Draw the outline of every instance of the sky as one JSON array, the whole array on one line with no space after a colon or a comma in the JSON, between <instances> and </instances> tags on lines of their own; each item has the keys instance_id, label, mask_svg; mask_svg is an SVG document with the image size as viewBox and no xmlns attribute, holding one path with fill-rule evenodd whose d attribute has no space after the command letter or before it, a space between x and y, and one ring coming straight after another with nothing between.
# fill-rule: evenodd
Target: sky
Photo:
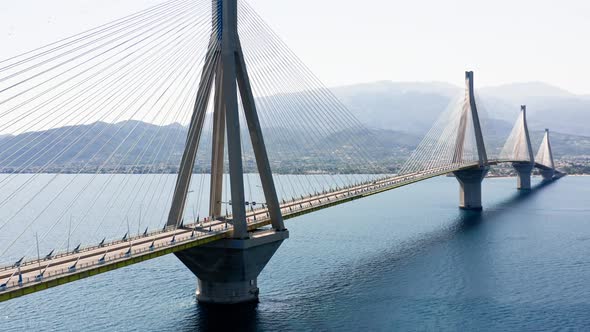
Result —
<instances>
[{"instance_id":1,"label":"sky","mask_svg":"<svg viewBox=\"0 0 590 332\"><path fill-rule=\"evenodd\" d=\"M516 82L542 81L578 94L590 94L590 45L587 41L590 30L590 0L445 0L362 0L250 0L249 2L324 83L329 86L336 86L383 80L402 81L442 81L462 86L465 70L475 70L477 86L490 86ZM0 60L12 56L159 3L162 0L19 0L0 2Z\"/></svg>"}]
</instances>

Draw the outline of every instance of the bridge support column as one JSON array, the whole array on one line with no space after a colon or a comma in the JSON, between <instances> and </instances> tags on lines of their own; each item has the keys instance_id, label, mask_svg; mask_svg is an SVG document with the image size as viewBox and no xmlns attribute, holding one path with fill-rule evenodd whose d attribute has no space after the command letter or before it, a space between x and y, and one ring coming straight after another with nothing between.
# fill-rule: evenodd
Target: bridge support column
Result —
<instances>
[{"instance_id":1,"label":"bridge support column","mask_svg":"<svg viewBox=\"0 0 590 332\"><path fill-rule=\"evenodd\" d=\"M197 293L197 300L202 303L223 304L233 304L258 301L257 277L271 258L283 241L288 238L289 234L287 230L281 231L267 230L250 233L250 238L244 239L223 239L207 245L192 248L175 254L198 278Z\"/></svg>"},{"instance_id":2,"label":"bridge support column","mask_svg":"<svg viewBox=\"0 0 590 332\"><path fill-rule=\"evenodd\" d=\"M548 170L541 169L540 172L541 176L542 176L544 181L550 181L554 179L555 174L555 170L553 169L546 169Z\"/></svg>"},{"instance_id":3,"label":"bridge support column","mask_svg":"<svg viewBox=\"0 0 590 332\"><path fill-rule=\"evenodd\" d=\"M453 172L460 185L459 197L460 201L459 207L462 209L475 210L482 210L482 205L481 183L490 168L486 167L480 168L463 170Z\"/></svg>"},{"instance_id":4,"label":"bridge support column","mask_svg":"<svg viewBox=\"0 0 590 332\"><path fill-rule=\"evenodd\" d=\"M516 171L517 175L517 190L531 190L531 177L532 171L534 167L534 164L528 163L513 163L512 165Z\"/></svg>"}]
</instances>

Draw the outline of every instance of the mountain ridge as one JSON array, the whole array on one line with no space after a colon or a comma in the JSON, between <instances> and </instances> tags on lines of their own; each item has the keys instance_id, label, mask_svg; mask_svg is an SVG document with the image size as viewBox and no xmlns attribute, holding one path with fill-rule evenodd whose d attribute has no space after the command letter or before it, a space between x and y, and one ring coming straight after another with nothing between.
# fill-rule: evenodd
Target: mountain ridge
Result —
<instances>
[{"instance_id":1,"label":"mountain ridge","mask_svg":"<svg viewBox=\"0 0 590 332\"><path fill-rule=\"evenodd\" d=\"M454 97L461 97L464 89L445 82L405 82L379 81L333 88L334 92L350 109L357 118L370 127L383 129L404 130L414 134L423 135ZM565 134L590 136L590 97L585 95L577 95L555 86L540 82L525 82L501 85L476 89L478 103L482 112L486 112L489 118L502 120L512 123L517 117L522 103L527 105L529 126L538 129L548 128Z\"/></svg>"},{"instance_id":2,"label":"mountain ridge","mask_svg":"<svg viewBox=\"0 0 590 332\"><path fill-rule=\"evenodd\" d=\"M381 81L336 88L332 90L360 121L366 129L353 132L336 132L321 138L319 147L298 145L298 135L305 134L304 127L286 130L276 127L263 129L270 157L274 163L274 169L280 172L288 172L293 169L302 172L324 169L331 172L342 171L342 165L327 165L342 159L356 143L365 147L370 158L377 160L390 170L394 170L413 151L441 113L448 105L453 95L462 95L461 88L442 82L402 82ZM114 165L142 165L137 172L151 172L151 163L172 172L179 164L186 138L187 126L179 123L172 123L161 126L135 120L128 120L115 123L97 122L83 125L54 128L42 131L0 136L0 172L15 172L56 171L66 168L72 171L80 170L87 172L95 171L104 166L111 171L119 171ZM551 96L534 98L527 104L529 128L535 150L539 144L545 127L551 128L554 156L590 156L590 119L587 110L590 106L590 99L568 93L558 88L542 83L536 83L531 85ZM517 94L503 92L515 85L479 89L478 99L488 154L492 155L500 149L508 135L518 114L521 104L511 99ZM202 146L210 145L209 129L205 129L202 135ZM199 156L200 164L207 165L210 150ZM514 83L521 89L531 83ZM172 152L165 159L161 151ZM308 155L302 155L300 151L313 151ZM250 162L245 167L251 169L254 165ZM358 142L350 141L352 134ZM559 109L559 116L555 116L555 109ZM529 96L538 93L529 90ZM246 152L246 158L253 157ZM199 171L208 171L206 167Z\"/></svg>"}]
</instances>

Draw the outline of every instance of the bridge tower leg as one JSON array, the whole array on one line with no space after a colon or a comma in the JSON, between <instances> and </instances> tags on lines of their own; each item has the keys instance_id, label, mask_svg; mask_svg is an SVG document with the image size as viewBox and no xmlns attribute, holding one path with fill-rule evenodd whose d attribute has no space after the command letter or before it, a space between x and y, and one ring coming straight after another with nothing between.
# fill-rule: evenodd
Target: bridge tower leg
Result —
<instances>
[{"instance_id":1,"label":"bridge tower leg","mask_svg":"<svg viewBox=\"0 0 590 332\"><path fill-rule=\"evenodd\" d=\"M180 227L183 223L183 213L211 89L215 89L213 117L213 147L211 163L210 215L213 219L221 217L221 196L223 184L225 137L227 137L227 148L232 206L232 216L228 221L233 227L232 237L176 253L176 255L198 278L197 298L200 302L231 304L258 300L257 277L282 242L289 234L285 228L266 150L247 70L238 35L237 0L212 0L213 31L189 129L185 150L182 159L166 227ZM240 127L237 92L239 88L246 120L272 226L272 230L260 231L249 231L246 217Z\"/></svg>"},{"instance_id":2,"label":"bridge tower leg","mask_svg":"<svg viewBox=\"0 0 590 332\"><path fill-rule=\"evenodd\" d=\"M489 170L488 161L476 104L473 79L473 72L470 71L465 74L466 84L465 106L462 114L456 141L453 161L457 163L462 162L463 154L463 148L465 140L465 134L467 130L467 112L470 112L478 155L479 165L473 168L453 172L460 185L459 198L459 207L463 209L478 210L482 210L481 189L481 184L485 176Z\"/></svg>"}]
</instances>

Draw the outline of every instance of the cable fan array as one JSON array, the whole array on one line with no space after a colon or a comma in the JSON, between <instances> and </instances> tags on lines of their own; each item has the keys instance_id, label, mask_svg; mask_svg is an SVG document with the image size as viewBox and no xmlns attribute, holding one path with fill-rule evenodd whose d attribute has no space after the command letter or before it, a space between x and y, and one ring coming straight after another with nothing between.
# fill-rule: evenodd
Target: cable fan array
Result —
<instances>
[{"instance_id":1,"label":"cable fan array","mask_svg":"<svg viewBox=\"0 0 590 332\"><path fill-rule=\"evenodd\" d=\"M144 223L153 227L166 204L174 179L170 176L132 176L141 164L145 173L165 173L166 169L160 165L178 158L169 147L182 139L183 130L168 130L171 124L186 122L190 116L202 63L209 38L211 20L208 0L196 1L169 1L149 9L2 62L0 70L0 113L2 131L13 135L2 141L1 163L7 171L0 181L4 194L0 201L1 206L11 205L0 222L0 229L11 236L3 239L2 258L19 241L26 243L32 231L41 233L40 239L46 248L65 248L67 242L98 242L101 237L119 235L131 216L136 217L139 203L146 207ZM66 237L64 225L69 219L68 228ZM22 172L31 173L24 178Z\"/></svg>"},{"instance_id":2,"label":"cable fan array","mask_svg":"<svg viewBox=\"0 0 590 332\"><path fill-rule=\"evenodd\" d=\"M506 142L499 155L499 160L505 160L529 162L534 162L533 157L533 153L530 149L529 142L527 139L527 128L525 125L525 113L521 112Z\"/></svg>"},{"instance_id":3,"label":"cable fan array","mask_svg":"<svg viewBox=\"0 0 590 332\"><path fill-rule=\"evenodd\" d=\"M474 128L469 102L466 98L462 96L451 102L448 107L439 117L415 150L400 170L398 174L413 174L433 170L455 169L465 165L473 164L479 160Z\"/></svg>"},{"instance_id":4,"label":"cable fan array","mask_svg":"<svg viewBox=\"0 0 590 332\"><path fill-rule=\"evenodd\" d=\"M0 131L3 135L0 140L0 258L11 263L23 255L30 257L36 249L27 244L38 237L42 252L67 251L82 245L99 243L105 239L140 234L145 230L162 228L169 208L179 163L187 138L187 126L191 117L205 61L216 61L206 56L208 48L219 42L214 36L218 18L212 15L210 0L172 0L20 55L0 61ZM370 134L292 52L246 2L239 1L239 31L280 200L287 201L297 197L375 180L386 171L367 153L366 140ZM210 103L204 123L184 218L196 220L208 216L212 124ZM240 110L245 182L246 204L252 209L264 203L243 114ZM228 198L231 187L225 174L223 198L226 212L232 202Z\"/></svg>"}]
</instances>

